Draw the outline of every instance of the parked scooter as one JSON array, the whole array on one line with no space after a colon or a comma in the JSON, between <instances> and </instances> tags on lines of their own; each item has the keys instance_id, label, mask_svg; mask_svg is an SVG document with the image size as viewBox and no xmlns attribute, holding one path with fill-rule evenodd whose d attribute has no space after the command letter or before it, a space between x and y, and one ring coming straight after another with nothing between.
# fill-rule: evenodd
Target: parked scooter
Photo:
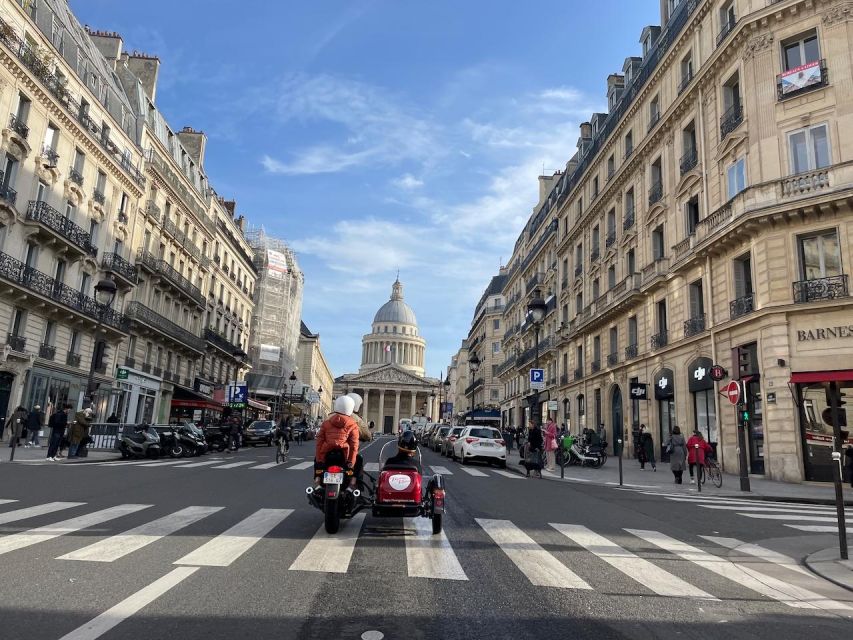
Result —
<instances>
[{"instance_id":1,"label":"parked scooter","mask_svg":"<svg viewBox=\"0 0 853 640\"><path fill-rule=\"evenodd\" d=\"M230 435L223 433L219 427L209 427L204 430L205 439L210 450L216 449L218 452L222 452L229 446Z\"/></svg>"},{"instance_id":2,"label":"parked scooter","mask_svg":"<svg viewBox=\"0 0 853 640\"><path fill-rule=\"evenodd\" d=\"M186 424L173 425L173 431L175 435L177 445L182 451L181 455L188 457L200 455L208 448L205 441L197 436L195 432Z\"/></svg>"},{"instance_id":3,"label":"parked scooter","mask_svg":"<svg viewBox=\"0 0 853 640\"><path fill-rule=\"evenodd\" d=\"M606 453L600 445L581 446L579 442L575 441L569 450L569 464L579 464L583 466L588 464L594 468L598 468L604 464L606 460Z\"/></svg>"},{"instance_id":4,"label":"parked scooter","mask_svg":"<svg viewBox=\"0 0 853 640\"><path fill-rule=\"evenodd\" d=\"M119 449L123 458L156 458L160 456L161 452L161 440L159 435L155 429L149 425L142 424L132 428L131 432L127 432L127 427L122 431L121 438L119 442Z\"/></svg>"}]
</instances>

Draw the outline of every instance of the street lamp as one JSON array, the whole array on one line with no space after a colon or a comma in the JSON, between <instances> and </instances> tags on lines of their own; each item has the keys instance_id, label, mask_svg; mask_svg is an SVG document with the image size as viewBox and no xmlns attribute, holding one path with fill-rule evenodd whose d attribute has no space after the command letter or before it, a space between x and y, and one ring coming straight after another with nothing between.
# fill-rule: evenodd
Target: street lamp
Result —
<instances>
[{"instance_id":1,"label":"street lamp","mask_svg":"<svg viewBox=\"0 0 853 640\"><path fill-rule=\"evenodd\" d=\"M471 379L471 400L470 404L471 410L471 422L473 425L474 419L474 398L475 376L480 367L481 362L475 353L472 353L468 361L468 367L472 374Z\"/></svg>"},{"instance_id":2,"label":"street lamp","mask_svg":"<svg viewBox=\"0 0 853 640\"><path fill-rule=\"evenodd\" d=\"M292 409L293 401L292 403L293 391L293 386L297 379L295 372L293 370L289 378L290 383L289 386L289 393L288 397L289 401L288 405L289 407L289 416L292 416Z\"/></svg>"},{"instance_id":3,"label":"street lamp","mask_svg":"<svg viewBox=\"0 0 853 640\"><path fill-rule=\"evenodd\" d=\"M106 312L111 306L115 298L117 290L116 284L112 279L104 278L97 283L94 288L95 292L95 299L98 305L98 310L97 321L94 334L95 338L94 345L86 389L86 395L89 407L93 407L94 403L95 384L94 379L96 367L103 356L103 348L99 348L97 338Z\"/></svg>"},{"instance_id":4,"label":"street lamp","mask_svg":"<svg viewBox=\"0 0 853 640\"><path fill-rule=\"evenodd\" d=\"M429 408L431 413L434 408L436 395L435 391L430 392L430 406ZM431 418L434 416L427 416Z\"/></svg>"},{"instance_id":5,"label":"street lamp","mask_svg":"<svg viewBox=\"0 0 853 640\"><path fill-rule=\"evenodd\" d=\"M449 404L449 391L451 384L449 380L449 375L446 375L445 380L443 385L445 388L444 398L445 404ZM440 411L441 413L441 406Z\"/></svg>"},{"instance_id":6,"label":"street lamp","mask_svg":"<svg viewBox=\"0 0 853 640\"><path fill-rule=\"evenodd\" d=\"M534 327L535 347L535 353L534 368L539 370L539 340L540 328L545 316L547 309L547 304L540 296L539 290L535 289L533 293L533 297L529 302L527 307L529 320L533 323ZM539 392L538 388L533 388L532 401L531 417L535 425L541 425L541 406L539 402Z\"/></svg>"}]
</instances>

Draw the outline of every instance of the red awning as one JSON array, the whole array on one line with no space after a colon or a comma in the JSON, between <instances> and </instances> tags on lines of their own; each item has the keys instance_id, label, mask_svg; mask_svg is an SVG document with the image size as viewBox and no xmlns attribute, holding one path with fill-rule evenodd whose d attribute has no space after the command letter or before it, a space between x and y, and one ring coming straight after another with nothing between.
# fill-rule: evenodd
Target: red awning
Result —
<instances>
[{"instance_id":1,"label":"red awning","mask_svg":"<svg viewBox=\"0 0 853 640\"><path fill-rule=\"evenodd\" d=\"M793 383L808 383L839 382L843 381L848 382L853 382L853 370L835 370L833 371L801 372L793 372L790 381Z\"/></svg>"}]
</instances>

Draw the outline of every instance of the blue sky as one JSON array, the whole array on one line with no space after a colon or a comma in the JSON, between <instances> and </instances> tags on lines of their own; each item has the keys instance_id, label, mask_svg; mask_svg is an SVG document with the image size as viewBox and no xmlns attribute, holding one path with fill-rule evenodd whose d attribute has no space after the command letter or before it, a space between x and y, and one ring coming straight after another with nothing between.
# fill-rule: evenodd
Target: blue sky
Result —
<instances>
[{"instance_id":1,"label":"blue sky","mask_svg":"<svg viewBox=\"0 0 853 640\"><path fill-rule=\"evenodd\" d=\"M594 111L605 111L606 74L620 71L625 56L638 55L641 27L659 22L657 0L613 0L554 2L503 0L364 1L148 0L143 4L110 0L70 0L82 23L123 34L126 49L158 55L162 61L156 102L174 128L190 125L208 134L206 169L217 192L238 202L238 212L293 244L306 277L303 319L320 337L334 376L358 369L362 335L369 331L374 312L388 298L397 268L427 344L427 373L437 377L468 332L474 305L491 277L509 257L515 240L537 200L537 175L562 168L575 149L579 124Z\"/></svg>"}]
</instances>

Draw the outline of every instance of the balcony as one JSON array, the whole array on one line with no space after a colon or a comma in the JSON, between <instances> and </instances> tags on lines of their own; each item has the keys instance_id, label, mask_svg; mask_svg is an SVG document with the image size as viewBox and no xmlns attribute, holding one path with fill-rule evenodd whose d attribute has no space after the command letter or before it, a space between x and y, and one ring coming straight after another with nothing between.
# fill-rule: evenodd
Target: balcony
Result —
<instances>
[{"instance_id":1,"label":"balcony","mask_svg":"<svg viewBox=\"0 0 853 640\"><path fill-rule=\"evenodd\" d=\"M720 137L721 141L730 133L736 129L743 122L743 114L742 107L739 102L735 102L732 106L727 109L720 119Z\"/></svg>"},{"instance_id":2,"label":"balcony","mask_svg":"<svg viewBox=\"0 0 853 640\"><path fill-rule=\"evenodd\" d=\"M13 351L20 352L25 352L27 339L23 336L16 335L8 332L7 337L7 344Z\"/></svg>"},{"instance_id":3,"label":"balcony","mask_svg":"<svg viewBox=\"0 0 853 640\"><path fill-rule=\"evenodd\" d=\"M661 200L663 196L663 187L662 182L659 180L652 183L649 190L649 206L653 205Z\"/></svg>"},{"instance_id":4,"label":"balcony","mask_svg":"<svg viewBox=\"0 0 853 640\"><path fill-rule=\"evenodd\" d=\"M716 41L716 46L719 47L729 34L734 28L736 24L736 20L732 19L726 21L722 26L721 30L717 36Z\"/></svg>"},{"instance_id":5,"label":"balcony","mask_svg":"<svg viewBox=\"0 0 853 640\"><path fill-rule=\"evenodd\" d=\"M137 267L133 265L116 253L106 253L103 257L102 265L104 269L120 277L132 286L138 284L138 272Z\"/></svg>"},{"instance_id":6,"label":"balcony","mask_svg":"<svg viewBox=\"0 0 853 640\"><path fill-rule=\"evenodd\" d=\"M845 273L841 275L794 282L793 285L793 298L795 303L805 303L817 301L845 298L849 296L848 281L848 277Z\"/></svg>"},{"instance_id":7,"label":"balcony","mask_svg":"<svg viewBox=\"0 0 853 640\"><path fill-rule=\"evenodd\" d=\"M821 59L790 70L777 75L777 97L780 101L827 86L829 80L825 60Z\"/></svg>"},{"instance_id":8,"label":"balcony","mask_svg":"<svg viewBox=\"0 0 853 640\"><path fill-rule=\"evenodd\" d=\"M480 377L475 379L473 383L467 387L465 392L466 396L470 395L478 389L484 386L484 377Z\"/></svg>"},{"instance_id":9,"label":"balcony","mask_svg":"<svg viewBox=\"0 0 853 640\"><path fill-rule=\"evenodd\" d=\"M610 231L609 231L607 235L605 240L605 244L606 248L609 248L615 244L617 238L615 229Z\"/></svg>"},{"instance_id":10,"label":"balcony","mask_svg":"<svg viewBox=\"0 0 853 640\"><path fill-rule=\"evenodd\" d=\"M634 206L626 207L624 222L623 220L623 230L626 231L634 226L635 220L635 215Z\"/></svg>"},{"instance_id":11,"label":"balcony","mask_svg":"<svg viewBox=\"0 0 853 640\"><path fill-rule=\"evenodd\" d=\"M152 369L152 375L156 376L157 377L162 377L163 375L163 371L161 367L159 366L154 366Z\"/></svg>"},{"instance_id":12,"label":"balcony","mask_svg":"<svg viewBox=\"0 0 853 640\"><path fill-rule=\"evenodd\" d=\"M48 145L44 145L42 151L41 156L44 160L47 167L49 168L53 168L57 167L60 155L52 147Z\"/></svg>"},{"instance_id":13,"label":"balcony","mask_svg":"<svg viewBox=\"0 0 853 640\"><path fill-rule=\"evenodd\" d=\"M747 314L752 312L754 309L754 297L753 293L749 293L749 294L734 300L730 302L730 319L733 320Z\"/></svg>"},{"instance_id":14,"label":"balcony","mask_svg":"<svg viewBox=\"0 0 853 640\"><path fill-rule=\"evenodd\" d=\"M591 363L591 371L592 373L596 373L600 371L601 369L601 364L600 360L593 360Z\"/></svg>"},{"instance_id":15,"label":"balcony","mask_svg":"<svg viewBox=\"0 0 853 640\"><path fill-rule=\"evenodd\" d=\"M56 347L45 343L42 343L39 348L38 356L43 359L53 361L55 357L56 351Z\"/></svg>"},{"instance_id":16,"label":"balcony","mask_svg":"<svg viewBox=\"0 0 853 640\"><path fill-rule=\"evenodd\" d=\"M650 132L659 121L660 119L660 112L655 112L651 114L650 119L648 125L647 131Z\"/></svg>"},{"instance_id":17,"label":"balcony","mask_svg":"<svg viewBox=\"0 0 853 640\"><path fill-rule=\"evenodd\" d=\"M574 270L574 274L576 278L581 276L583 273L583 266L581 265L577 265Z\"/></svg>"},{"instance_id":18,"label":"balcony","mask_svg":"<svg viewBox=\"0 0 853 640\"><path fill-rule=\"evenodd\" d=\"M669 272L670 259L666 256L657 256L653 262L645 266L642 270L642 279L643 285L649 284L658 278L663 276Z\"/></svg>"},{"instance_id":19,"label":"balcony","mask_svg":"<svg viewBox=\"0 0 853 640\"><path fill-rule=\"evenodd\" d=\"M17 192L10 186L6 185L5 172L0 171L0 202L13 209L17 199Z\"/></svg>"},{"instance_id":20,"label":"balcony","mask_svg":"<svg viewBox=\"0 0 853 640\"><path fill-rule=\"evenodd\" d=\"M668 344L668 331L664 330L657 334L651 336L651 348L653 351L658 350L664 347Z\"/></svg>"},{"instance_id":21,"label":"balcony","mask_svg":"<svg viewBox=\"0 0 853 640\"><path fill-rule=\"evenodd\" d=\"M66 364L73 367L80 368L81 358L80 354L69 351L66 357Z\"/></svg>"},{"instance_id":22,"label":"balcony","mask_svg":"<svg viewBox=\"0 0 853 640\"><path fill-rule=\"evenodd\" d=\"M81 173L73 167L69 169L69 180L75 184L81 187L83 186L84 179Z\"/></svg>"},{"instance_id":23,"label":"balcony","mask_svg":"<svg viewBox=\"0 0 853 640\"><path fill-rule=\"evenodd\" d=\"M569 378L568 373L564 373L560 375L560 384L563 385L568 384Z\"/></svg>"},{"instance_id":24,"label":"balcony","mask_svg":"<svg viewBox=\"0 0 853 640\"><path fill-rule=\"evenodd\" d=\"M612 367L617 365L618 363L618 354L614 352L607 355L607 363L608 367Z\"/></svg>"},{"instance_id":25,"label":"balcony","mask_svg":"<svg viewBox=\"0 0 853 640\"><path fill-rule=\"evenodd\" d=\"M679 95L684 92L691 82L694 76L692 70L690 70L682 76L678 88L678 93Z\"/></svg>"},{"instance_id":26,"label":"balcony","mask_svg":"<svg viewBox=\"0 0 853 640\"><path fill-rule=\"evenodd\" d=\"M37 223L43 228L48 231L51 236L59 238L71 248L83 255L97 256L97 248L92 244L90 234L45 202L41 201L30 201L26 213L26 219Z\"/></svg>"},{"instance_id":27,"label":"balcony","mask_svg":"<svg viewBox=\"0 0 853 640\"><path fill-rule=\"evenodd\" d=\"M159 224L161 221L161 209L152 201L148 201L144 211L147 216Z\"/></svg>"},{"instance_id":28,"label":"balcony","mask_svg":"<svg viewBox=\"0 0 853 640\"><path fill-rule=\"evenodd\" d=\"M142 372L147 373L151 373L151 369L152 367L150 363L146 362L141 365Z\"/></svg>"},{"instance_id":29,"label":"balcony","mask_svg":"<svg viewBox=\"0 0 853 640\"><path fill-rule=\"evenodd\" d=\"M684 175L694 168L695 168L698 162L698 156L697 149L694 147L688 150L680 159L680 175Z\"/></svg>"},{"instance_id":30,"label":"balcony","mask_svg":"<svg viewBox=\"0 0 853 640\"><path fill-rule=\"evenodd\" d=\"M541 284L544 279L544 273L538 272L533 275L526 283L526 290L529 292L534 289L537 285Z\"/></svg>"},{"instance_id":31,"label":"balcony","mask_svg":"<svg viewBox=\"0 0 853 640\"><path fill-rule=\"evenodd\" d=\"M9 129L19 136L26 141L29 133L29 128L19 117L14 114L11 114L9 126Z\"/></svg>"},{"instance_id":32,"label":"balcony","mask_svg":"<svg viewBox=\"0 0 853 640\"><path fill-rule=\"evenodd\" d=\"M200 289L194 285L165 261L156 257L149 251L140 248L137 254L137 264L148 270L153 274L161 276L171 284L180 292L200 307L204 307L205 303L204 297Z\"/></svg>"},{"instance_id":33,"label":"balcony","mask_svg":"<svg viewBox=\"0 0 853 640\"><path fill-rule=\"evenodd\" d=\"M786 197L809 196L815 193L830 188L830 173L829 169L820 169L789 176L781 179L781 185L782 195Z\"/></svg>"},{"instance_id":34,"label":"balcony","mask_svg":"<svg viewBox=\"0 0 853 640\"><path fill-rule=\"evenodd\" d=\"M68 309L88 317L96 321L100 319L104 324L122 332L126 332L127 326L126 320L122 314L110 308L105 308L94 299L66 285L56 281L47 275L28 266L7 254L0 252L0 277L12 282L21 288L39 295L63 305Z\"/></svg>"},{"instance_id":35,"label":"balcony","mask_svg":"<svg viewBox=\"0 0 853 640\"><path fill-rule=\"evenodd\" d=\"M584 368L580 367L574 370L574 378L575 380L579 380L583 378L583 369Z\"/></svg>"},{"instance_id":36,"label":"balcony","mask_svg":"<svg viewBox=\"0 0 853 640\"><path fill-rule=\"evenodd\" d=\"M94 189L92 198L94 202L102 206L106 205L106 198L105 194L97 189Z\"/></svg>"},{"instance_id":37,"label":"balcony","mask_svg":"<svg viewBox=\"0 0 853 640\"><path fill-rule=\"evenodd\" d=\"M127 316L135 321L144 323L149 327L170 339L200 354L205 351L205 342L199 337L137 301L133 301L128 305Z\"/></svg>"},{"instance_id":38,"label":"balcony","mask_svg":"<svg viewBox=\"0 0 853 640\"><path fill-rule=\"evenodd\" d=\"M626 346L625 351L625 356L626 360L630 360L636 358L638 355L638 346L637 343Z\"/></svg>"},{"instance_id":39,"label":"balcony","mask_svg":"<svg viewBox=\"0 0 853 640\"><path fill-rule=\"evenodd\" d=\"M600 248L596 246L591 250L590 259L591 262L596 262L600 257Z\"/></svg>"},{"instance_id":40,"label":"balcony","mask_svg":"<svg viewBox=\"0 0 853 640\"><path fill-rule=\"evenodd\" d=\"M685 338L694 336L705 331L706 327L706 314L702 314L691 318L684 322L684 334Z\"/></svg>"}]
</instances>

